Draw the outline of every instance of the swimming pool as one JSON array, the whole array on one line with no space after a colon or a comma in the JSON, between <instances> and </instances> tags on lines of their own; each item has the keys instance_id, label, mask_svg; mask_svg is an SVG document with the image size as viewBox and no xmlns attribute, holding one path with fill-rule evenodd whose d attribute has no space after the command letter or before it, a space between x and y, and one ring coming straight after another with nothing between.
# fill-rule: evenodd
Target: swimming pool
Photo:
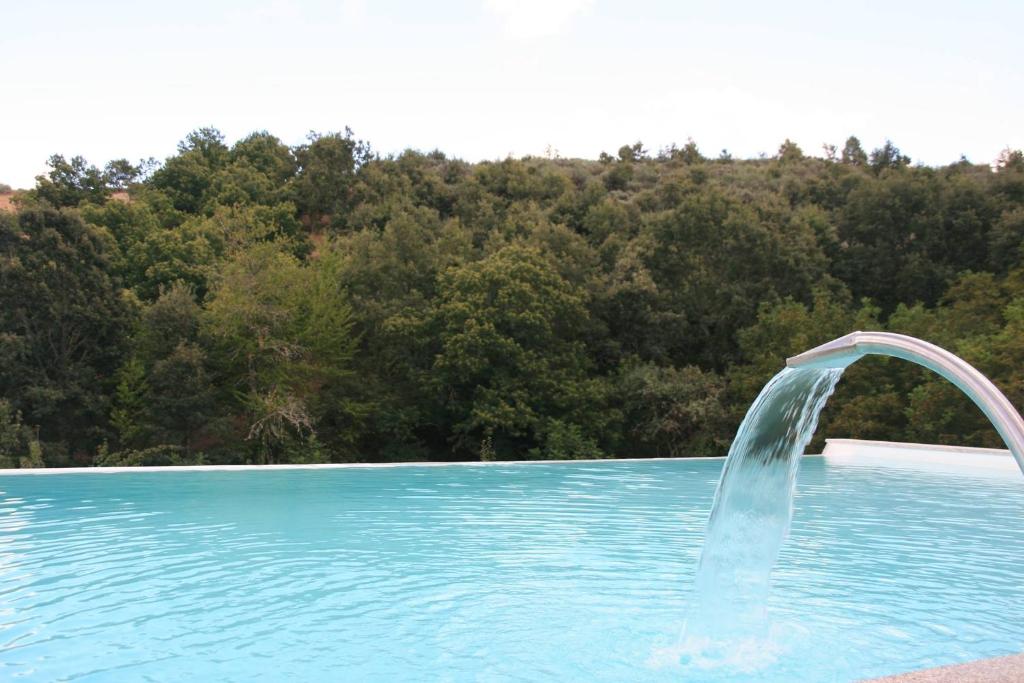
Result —
<instances>
[{"instance_id":1,"label":"swimming pool","mask_svg":"<svg viewBox=\"0 0 1024 683\"><path fill-rule=\"evenodd\" d=\"M36 681L787 681L838 682L1024 650L1024 583L1018 571L1024 556L1024 479L1017 473L980 475L839 464L806 457L800 471L793 526L774 576L768 632L722 648L684 630L695 568L722 460L623 461L362 468L0 476L0 679Z\"/></svg>"}]
</instances>

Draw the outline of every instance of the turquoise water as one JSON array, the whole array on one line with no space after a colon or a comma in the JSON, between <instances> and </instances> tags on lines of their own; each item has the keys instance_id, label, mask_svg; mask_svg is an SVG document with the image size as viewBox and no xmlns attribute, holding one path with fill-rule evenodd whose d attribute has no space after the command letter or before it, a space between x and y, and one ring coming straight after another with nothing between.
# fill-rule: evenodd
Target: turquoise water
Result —
<instances>
[{"instance_id":1,"label":"turquoise water","mask_svg":"<svg viewBox=\"0 0 1024 683\"><path fill-rule=\"evenodd\" d=\"M0 476L0 680L56 681L773 681L826 683L1024 650L1024 524L1024 476L989 478L833 465L808 457L800 467L791 533L780 554L764 633L725 647L685 627L702 537L722 462L702 460L264 471Z\"/></svg>"}]
</instances>

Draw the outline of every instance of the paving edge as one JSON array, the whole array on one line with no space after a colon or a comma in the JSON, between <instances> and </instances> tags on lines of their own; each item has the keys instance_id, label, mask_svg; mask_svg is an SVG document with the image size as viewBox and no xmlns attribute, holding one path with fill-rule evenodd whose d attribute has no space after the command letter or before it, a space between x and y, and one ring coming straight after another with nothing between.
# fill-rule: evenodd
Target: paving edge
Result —
<instances>
[{"instance_id":1,"label":"paving edge","mask_svg":"<svg viewBox=\"0 0 1024 683\"><path fill-rule=\"evenodd\" d=\"M1024 680L1024 654L1006 656L981 660L964 664L946 666L861 681L861 683L1019 683Z\"/></svg>"}]
</instances>

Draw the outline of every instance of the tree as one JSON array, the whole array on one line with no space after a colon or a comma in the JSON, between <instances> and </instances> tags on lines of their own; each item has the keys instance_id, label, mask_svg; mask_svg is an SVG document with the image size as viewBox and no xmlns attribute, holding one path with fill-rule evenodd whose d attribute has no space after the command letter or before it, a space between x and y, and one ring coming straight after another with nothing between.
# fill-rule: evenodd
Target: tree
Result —
<instances>
[{"instance_id":1,"label":"tree","mask_svg":"<svg viewBox=\"0 0 1024 683\"><path fill-rule=\"evenodd\" d=\"M691 366L678 369L671 367L660 367L650 363L631 363L624 366L615 391L623 405L626 441L630 446L630 455L662 457L717 455L727 448L729 442L721 436L722 424L725 420L724 397L724 381L714 373Z\"/></svg>"},{"instance_id":2,"label":"tree","mask_svg":"<svg viewBox=\"0 0 1024 683\"><path fill-rule=\"evenodd\" d=\"M211 127L203 127L195 130L188 134L185 139L179 142L177 148L179 155L193 155L202 160L207 167L214 168L220 166L226 161L228 154L228 149L224 142L224 136L218 129Z\"/></svg>"},{"instance_id":3,"label":"tree","mask_svg":"<svg viewBox=\"0 0 1024 683\"><path fill-rule=\"evenodd\" d=\"M224 206L235 206L243 204L279 205L288 199L287 184L297 173L297 162L292 150L277 138L265 132L258 132L243 138L232 147L225 162L217 167L211 178L207 201Z\"/></svg>"},{"instance_id":4,"label":"tree","mask_svg":"<svg viewBox=\"0 0 1024 683\"><path fill-rule=\"evenodd\" d=\"M1011 209L1004 209L999 217L992 226L988 248L988 265L991 270L1000 273L1005 273L1016 264L1020 262L1024 243L1024 206Z\"/></svg>"},{"instance_id":5,"label":"tree","mask_svg":"<svg viewBox=\"0 0 1024 683\"><path fill-rule=\"evenodd\" d=\"M895 169L902 168L909 165L912 160L907 156L902 154L899 149L890 140L886 140L883 146L872 151L869 158L869 162L872 169L877 174L886 169Z\"/></svg>"},{"instance_id":6,"label":"tree","mask_svg":"<svg viewBox=\"0 0 1024 683\"><path fill-rule=\"evenodd\" d=\"M854 136L850 136L845 143L841 155L841 163L854 166L865 166L868 160L867 155L864 151L858 138Z\"/></svg>"},{"instance_id":7,"label":"tree","mask_svg":"<svg viewBox=\"0 0 1024 683\"><path fill-rule=\"evenodd\" d=\"M848 285L855 298L870 296L889 314L899 302L935 304L958 268L951 262L959 254L930 246L944 243L941 183L930 173L886 173L879 177L863 177L849 193L838 214L838 239L830 251L833 275ZM981 244L975 249L969 241L958 245L958 250L985 253L985 235L970 235L970 240L979 240Z\"/></svg>"},{"instance_id":8,"label":"tree","mask_svg":"<svg viewBox=\"0 0 1024 683\"><path fill-rule=\"evenodd\" d=\"M211 243L211 236L204 231L205 225L190 221L174 230L157 229L146 232L142 239L128 244L125 253L124 265L126 282L131 285L135 293L144 301L154 301L159 295L161 290L177 282L188 283L200 296L204 296L208 286L208 279L216 268L218 257L216 246Z\"/></svg>"},{"instance_id":9,"label":"tree","mask_svg":"<svg viewBox=\"0 0 1024 683\"><path fill-rule=\"evenodd\" d=\"M106 185L110 189L116 191L125 191L134 183L138 180L143 171L142 167L134 165L125 159L118 159L107 162L103 173Z\"/></svg>"},{"instance_id":10,"label":"tree","mask_svg":"<svg viewBox=\"0 0 1024 683\"><path fill-rule=\"evenodd\" d=\"M110 237L86 223L72 209L57 210L44 204L23 206L16 215L0 214L0 387L0 397L6 398L31 426L38 428L41 441L64 443L67 452L87 462L96 445L108 436L107 419L115 371L120 366L133 311L117 280L110 276Z\"/></svg>"},{"instance_id":11,"label":"tree","mask_svg":"<svg viewBox=\"0 0 1024 683\"><path fill-rule=\"evenodd\" d=\"M346 211L351 208L352 192L356 171L371 158L372 154L368 144L353 137L352 131L346 128L344 133L308 134L308 143L295 148L294 152L298 165L298 172L292 184L292 191L295 203L301 213L307 216L314 227L318 227L324 219L333 219L335 223L343 225Z\"/></svg>"},{"instance_id":12,"label":"tree","mask_svg":"<svg viewBox=\"0 0 1024 683\"><path fill-rule=\"evenodd\" d=\"M211 417L215 408L216 390L208 368L209 362L206 350L196 342L180 341L167 356L156 360L152 365L147 378L148 385L146 409L149 424L156 442L181 446L186 457L190 456L195 448L197 437L206 425L212 422Z\"/></svg>"},{"instance_id":13,"label":"tree","mask_svg":"<svg viewBox=\"0 0 1024 683\"><path fill-rule=\"evenodd\" d=\"M610 191L623 191L627 189L628 185L634 174L633 164L627 159L621 159L610 167L603 177L605 187Z\"/></svg>"},{"instance_id":14,"label":"tree","mask_svg":"<svg viewBox=\"0 0 1024 683\"><path fill-rule=\"evenodd\" d=\"M284 462L302 456L309 439L318 436L318 424L327 418L337 424L354 419L359 410L343 391L357 342L352 332L352 309L330 262L305 265L272 244L258 244L236 255L223 269L203 317L203 327L215 346L216 363L226 382L236 391L236 405L247 426L243 435L252 445L252 457L257 463ZM324 436L339 446L352 442L355 434L340 432Z\"/></svg>"},{"instance_id":15,"label":"tree","mask_svg":"<svg viewBox=\"0 0 1024 683\"><path fill-rule=\"evenodd\" d=\"M149 385L146 379L146 368L137 357L130 357L119 370L117 376L117 384L113 397L110 421L117 435L117 442L124 447L143 447L151 434L145 423L146 419Z\"/></svg>"},{"instance_id":16,"label":"tree","mask_svg":"<svg viewBox=\"0 0 1024 683\"><path fill-rule=\"evenodd\" d=\"M367 229L334 238L317 257L335 265L339 281L344 283L352 304L360 345L353 367L358 376L359 400L368 405L364 436L358 447L361 457L387 460L447 457L447 434L443 430L443 411L431 368L439 349L432 308L436 300L439 272L477 258L470 231L454 218L443 222L433 209L412 207L406 203L389 211L390 217L381 229Z\"/></svg>"},{"instance_id":17,"label":"tree","mask_svg":"<svg viewBox=\"0 0 1024 683\"><path fill-rule=\"evenodd\" d=\"M111 420L118 433L117 443L122 451L142 450L157 445L180 449L180 455L186 461L192 458L198 436L208 426L217 422L216 405L217 394L204 339L200 338L201 307L195 301L193 290L181 283L176 283L163 291L158 299L143 310L132 340L132 354L119 371Z\"/></svg>"},{"instance_id":18,"label":"tree","mask_svg":"<svg viewBox=\"0 0 1024 683\"><path fill-rule=\"evenodd\" d=\"M297 170L297 161L291 149L276 137L265 131L259 131L251 134L235 143L230 152L230 157L233 162L244 161L268 178L275 187L281 187L294 176Z\"/></svg>"},{"instance_id":19,"label":"tree","mask_svg":"<svg viewBox=\"0 0 1024 683\"><path fill-rule=\"evenodd\" d=\"M1024 151L1020 150L1014 150L1008 147L1001 151L996 163L996 168L1000 171L1024 171Z\"/></svg>"},{"instance_id":20,"label":"tree","mask_svg":"<svg viewBox=\"0 0 1024 683\"><path fill-rule=\"evenodd\" d=\"M804 155L800 147L794 142L787 138L781 145L777 154L778 160L782 163L791 163L800 161L804 159Z\"/></svg>"},{"instance_id":21,"label":"tree","mask_svg":"<svg viewBox=\"0 0 1024 683\"><path fill-rule=\"evenodd\" d=\"M46 176L36 177L37 186L32 192L37 198L45 201L57 208L74 207L86 201L101 203L111 194L107 177L97 167L90 165L82 156L75 156L69 161L59 154L50 157L47 163L51 170Z\"/></svg>"},{"instance_id":22,"label":"tree","mask_svg":"<svg viewBox=\"0 0 1024 683\"><path fill-rule=\"evenodd\" d=\"M643 146L642 142L638 141L631 145L625 145L619 148L617 153L619 161L626 162L638 162L648 158L648 152Z\"/></svg>"},{"instance_id":23,"label":"tree","mask_svg":"<svg viewBox=\"0 0 1024 683\"><path fill-rule=\"evenodd\" d=\"M166 160L163 166L152 174L150 185L167 196L176 210L193 214L197 213L204 209L208 201L207 195L212 184L214 174L228 163L229 151L223 140L223 135L215 128L201 128L189 134L178 146L178 154Z\"/></svg>"},{"instance_id":24,"label":"tree","mask_svg":"<svg viewBox=\"0 0 1024 683\"><path fill-rule=\"evenodd\" d=\"M775 160L706 159L693 141L661 151L653 162L640 142L594 160L530 157L473 163L412 149L381 159L350 132L314 135L294 149L262 130L229 145L215 128L189 134L162 166L116 160L98 169L79 158L53 157L50 174L0 216L0 403L0 458L16 463L158 464L534 457L720 453L754 396L788 356L857 328L886 329L922 336L965 355L1021 402L1018 309L1024 293L1024 166L1019 152L1005 151L993 168L962 161L942 167L914 166L891 142L867 156L855 136L827 151L829 162L808 158L788 139ZM914 365L869 358L848 370L822 418L823 433L874 438L961 438L989 444L987 428L947 385L929 380ZM126 189L131 201L109 201L110 191Z\"/></svg>"},{"instance_id":25,"label":"tree","mask_svg":"<svg viewBox=\"0 0 1024 683\"><path fill-rule=\"evenodd\" d=\"M31 468L44 467L45 463L42 456L42 447L33 434L31 429L22 423L21 414L13 410L9 401L0 399L0 468Z\"/></svg>"},{"instance_id":26,"label":"tree","mask_svg":"<svg viewBox=\"0 0 1024 683\"><path fill-rule=\"evenodd\" d=\"M579 336L587 323L586 293L560 277L553 264L536 249L511 244L478 262L447 270L441 277L436 318L441 349L434 364L438 388L446 397L446 410L452 422L453 447L459 452L478 456L483 443L491 444L500 457L518 456L528 451L538 457L575 457L600 455L596 437L606 417L602 385L586 376L590 364Z\"/></svg>"},{"instance_id":27,"label":"tree","mask_svg":"<svg viewBox=\"0 0 1024 683\"><path fill-rule=\"evenodd\" d=\"M827 264L812 223L788 212L740 201L715 188L685 196L674 208L648 216L646 228L636 240L642 262L648 271L656 294L648 327L632 327L626 331L642 358L663 364L694 365L723 370L736 355L735 331L754 322L759 302L788 294L807 301L813 285L824 275Z\"/></svg>"},{"instance_id":28,"label":"tree","mask_svg":"<svg viewBox=\"0 0 1024 683\"><path fill-rule=\"evenodd\" d=\"M701 153L697 144L693 138L688 138L687 142L679 152L678 157L686 164L690 165L704 162L706 159Z\"/></svg>"}]
</instances>

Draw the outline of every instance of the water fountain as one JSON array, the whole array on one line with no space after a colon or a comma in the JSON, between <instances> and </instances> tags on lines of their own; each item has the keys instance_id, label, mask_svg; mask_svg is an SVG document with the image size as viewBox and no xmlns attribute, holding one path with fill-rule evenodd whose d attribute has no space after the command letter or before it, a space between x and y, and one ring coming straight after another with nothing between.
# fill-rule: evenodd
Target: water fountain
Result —
<instances>
[{"instance_id":1,"label":"water fountain","mask_svg":"<svg viewBox=\"0 0 1024 683\"><path fill-rule=\"evenodd\" d=\"M883 355L905 359L937 372L967 394L991 421L1024 472L1024 421L1008 399L980 372L954 354L922 340L893 333L857 331L788 359L786 368L769 381L750 408L731 447L716 492L696 580L698 602L692 620L711 635L722 636L721 629L745 633L765 623L763 614L771 570L789 529L795 481L800 457L814 432L818 416L846 367L866 355Z\"/></svg>"}]
</instances>

